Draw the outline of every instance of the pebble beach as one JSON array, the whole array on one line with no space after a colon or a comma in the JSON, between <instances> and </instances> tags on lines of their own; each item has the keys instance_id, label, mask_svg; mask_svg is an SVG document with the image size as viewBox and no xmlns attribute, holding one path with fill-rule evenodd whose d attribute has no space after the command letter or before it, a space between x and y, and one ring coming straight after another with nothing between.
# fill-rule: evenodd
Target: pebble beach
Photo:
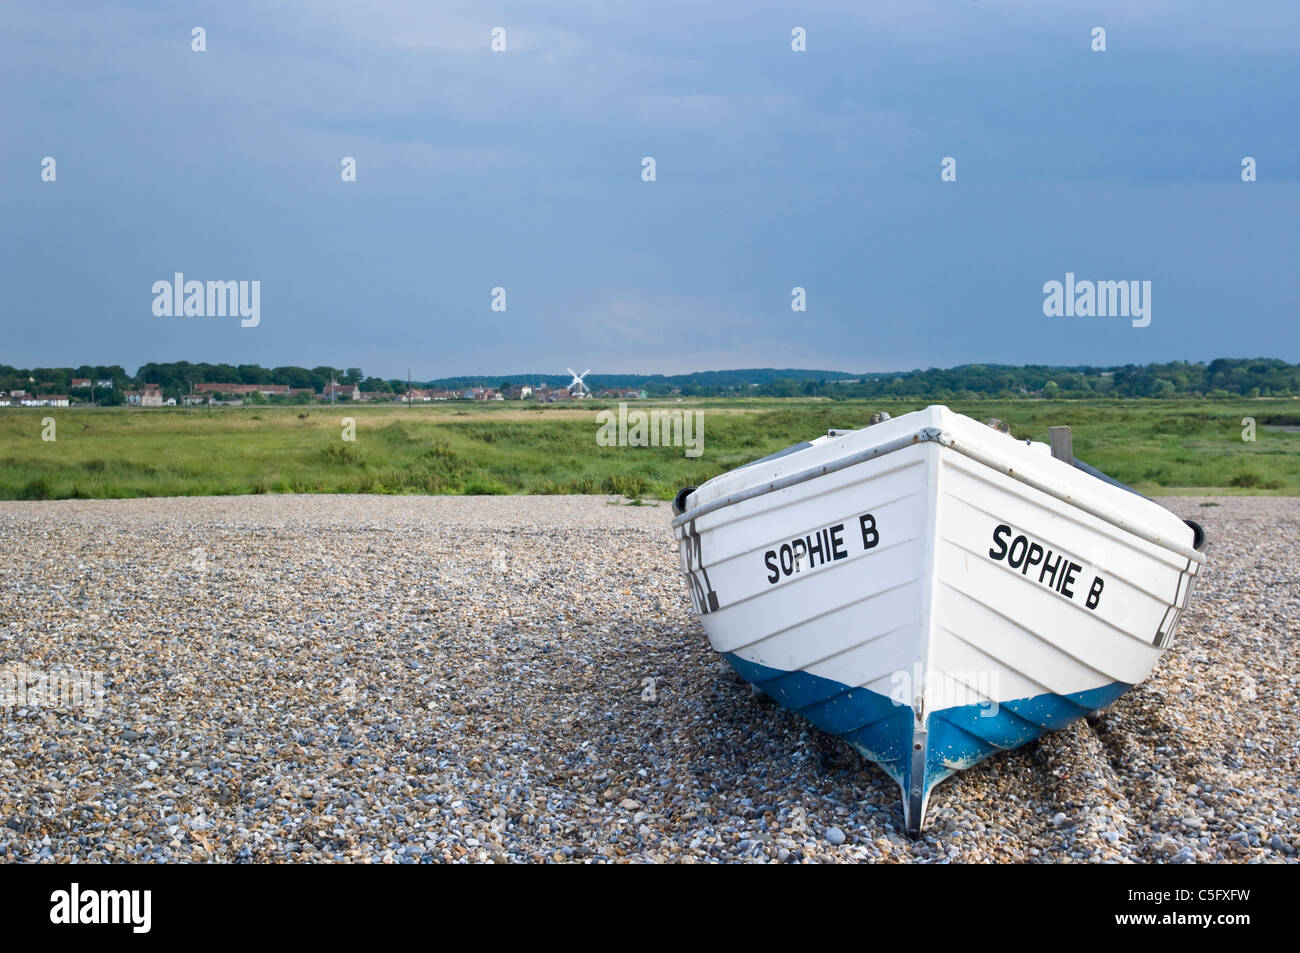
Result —
<instances>
[{"instance_id":1,"label":"pebble beach","mask_svg":"<svg viewBox=\"0 0 1300 953\"><path fill-rule=\"evenodd\" d=\"M28 862L1140 862L1294 863L1300 855L1300 726L1296 702L1300 624L1300 498L1169 498L1160 502L1207 528L1210 557L1172 646L1149 679L1100 714L965 771L934 789L923 838L906 838L896 783L840 742L773 704L761 704L709 645L686 596L665 502L636 505L611 497L251 496L108 501L0 502L0 665L41 673L96 673L103 695L78 706L0 702L0 860Z\"/></svg>"}]
</instances>

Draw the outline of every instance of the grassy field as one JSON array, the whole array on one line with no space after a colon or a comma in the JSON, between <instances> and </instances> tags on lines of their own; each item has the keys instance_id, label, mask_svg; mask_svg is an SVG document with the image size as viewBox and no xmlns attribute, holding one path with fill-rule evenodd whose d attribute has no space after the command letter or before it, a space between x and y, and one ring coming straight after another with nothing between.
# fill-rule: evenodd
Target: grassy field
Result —
<instances>
[{"instance_id":1,"label":"grassy field","mask_svg":"<svg viewBox=\"0 0 1300 953\"><path fill-rule=\"evenodd\" d=\"M596 411L617 406L604 400L545 407L518 402L416 406L262 407L182 409L0 409L0 499L96 498L294 492L482 494L519 493L612 493L634 498L670 498L677 489L830 429L862 426L875 409L897 415L926 405L924 400L845 402L794 400L633 402L628 409L696 409L704 411L703 455L688 459L680 447L601 447L596 444ZM1145 493L1300 495L1300 431L1300 404L1300 400L1243 400L1059 401L1032 400L951 402L952 409L983 420L994 416L1008 422L1016 436L1045 440L1049 425L1071 425L1076 455ZM1243 440L1244 417L1257 420L1256 441ZM344 417L355 418L355 442L342 440ZM54 441L42 439L43 418L55 419Z\"/></svg>"}]
</instances>

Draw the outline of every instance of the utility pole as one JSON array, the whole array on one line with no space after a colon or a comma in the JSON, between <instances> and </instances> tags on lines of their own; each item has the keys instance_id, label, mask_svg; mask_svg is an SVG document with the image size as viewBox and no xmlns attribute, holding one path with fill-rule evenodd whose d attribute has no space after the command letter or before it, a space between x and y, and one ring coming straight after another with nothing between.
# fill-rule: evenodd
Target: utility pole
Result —
<instances>
[{"instance_id":1,"label":"utility pole","mask_svg":"<svg viewBox=\"0 0 1300 953\"><path fill-rule=\"evenodd\" d=\"M412 394L411 370L408 366L408 381L407 402L409 408L413 401Z\"/></svg>"}]
</instances>

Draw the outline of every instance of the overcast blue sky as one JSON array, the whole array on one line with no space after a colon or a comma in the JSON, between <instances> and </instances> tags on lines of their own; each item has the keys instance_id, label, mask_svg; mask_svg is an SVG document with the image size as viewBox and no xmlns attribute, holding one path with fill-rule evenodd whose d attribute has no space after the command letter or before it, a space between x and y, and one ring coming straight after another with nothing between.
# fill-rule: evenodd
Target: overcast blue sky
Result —
<instances>
[{"instance_id":1,"label":"overcast blue sky","mask_svg":"<svg viewBox=\"0 0 1300 953\"><path fill-rule=\"evenodd\" d=\"M0 328L0 362L19 366L195 360L360 367L386 377L593 368L598 374L791 365L863 372L981 362L1109 364L1232 356L1300 357L1300 3L1149 0L1140 4L986 0L806 3L440 2L0 2ZM151 284L178 271L193 279L260 280L262 322L153 316ZM1044 317L1042 284L1070 271L1085 279L1152 281L1152 321ZM1257 158L1258 182L1241 182L1242 156ZM356 157L358 181L341 182L341 157ZM940 182L942 157L957 158L957 182ZM807 312L790 311L792 287L807 288ZM492 287L506 287L508 311L490 311ZM1090 50L1092 27L1106 28L1107 52ZM656 158L657 182L641 181L641 158ZM42 157L56 158L57 181L41 182ZM791 51L791 29L806 28L807 52ZM190 50L194 26L206 28L206 53ZM495 26L506 28L507 52L490 51Z\"/></svg>"}]
</instances>

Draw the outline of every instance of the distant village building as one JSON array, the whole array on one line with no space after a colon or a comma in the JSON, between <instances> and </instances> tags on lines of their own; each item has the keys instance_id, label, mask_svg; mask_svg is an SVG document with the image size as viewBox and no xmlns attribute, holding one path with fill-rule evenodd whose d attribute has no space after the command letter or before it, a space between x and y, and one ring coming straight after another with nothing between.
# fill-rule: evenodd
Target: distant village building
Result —
<instances>
[{"instance_id":1,"label":"distant village building","mask_svg":"<svg viewBox=\"0 0 1300 953\"><path fill-rule=\"evenodd\" d=\"M28 407L65 407L69 406L70 400L68 396L64 395L29 395L21 397L21 406Z\"/></svg>"},{"instance_id":2,"label":"distant village building","mask_svg":"<svg viewBox=\"0 0 1300 953\"><path fill-rule=\"evenodd\" d=\"M458 391L435 389L424 389L414 388L409 391L397 396L396 399L403 402L424 402L454 400L465 399L463 393Z\"/></svg>"},{"instance_id":3,"label":"distant village building","mask_svg":"<svg viewBox=\"0 0 1300 953\"><path fill-rule=\"evenodd\" d=\"M383 394L383 397L403 402L424 402L458 400L489 401L503 401L507 397L500 390L492 388L474 387L460 390L426 389L415 388L396 395ZM536 394L531 388L527 388L529 394ZM515 393L510 393L511 399L516 397Z\"/></svg>"},{"instance_id":4,"label":"distant village building","mask_svg":"<svg viewBox=\"0 0 1300 953\"><path fill-rule=\"evenodd\" d=\"M615 389L604 389L593 396L604 398L610 398L626 400L633 400L646 399L647 393L643 390L640 391L632 389L623 390Z\"/></svg>"},{"instance_id":5,"label":"distant village building","mask_svg":"<svg viewBox=\"0 0 1300 953\"><path fill-rule=\"evenodd\" d=\"M100 379L95 381L95 386L102 389L112 390L113 386L113 382L112 379Z\"/></svg>"},{"instance_id":6,"label":"distant village building","mask_svg":"<svg viewBox=\"0 0 1300 953\"><path fill-rule=\"evenodd\" d=\"M129 406L149 407L154 406L163 406L163 400L159 384L146 384L143 391L130 390L124 392L125 403Z\"/></svg>"},{"instance_id":7,"label":"distant village building","mask_svg":"<svg viewBox=\"0 0 1300 953\"><path fill-rule=\"evenodd\" d=\"M70 383L70 387L74 389L89 388L92 382L88 379L83 379L73 378Z\"/></svg>"},{"instance_id":8,"label":"distant village building","mask_svg":"<svg viewBox=\"0 0 1300 953\"><path fill-rule=\"evenodd\" d=\"M332 397L336 399L360 400L360 390L357 384L348 384L332 383L325 386L317 399L328 400Z\"/></svg>"}]
</instances>

